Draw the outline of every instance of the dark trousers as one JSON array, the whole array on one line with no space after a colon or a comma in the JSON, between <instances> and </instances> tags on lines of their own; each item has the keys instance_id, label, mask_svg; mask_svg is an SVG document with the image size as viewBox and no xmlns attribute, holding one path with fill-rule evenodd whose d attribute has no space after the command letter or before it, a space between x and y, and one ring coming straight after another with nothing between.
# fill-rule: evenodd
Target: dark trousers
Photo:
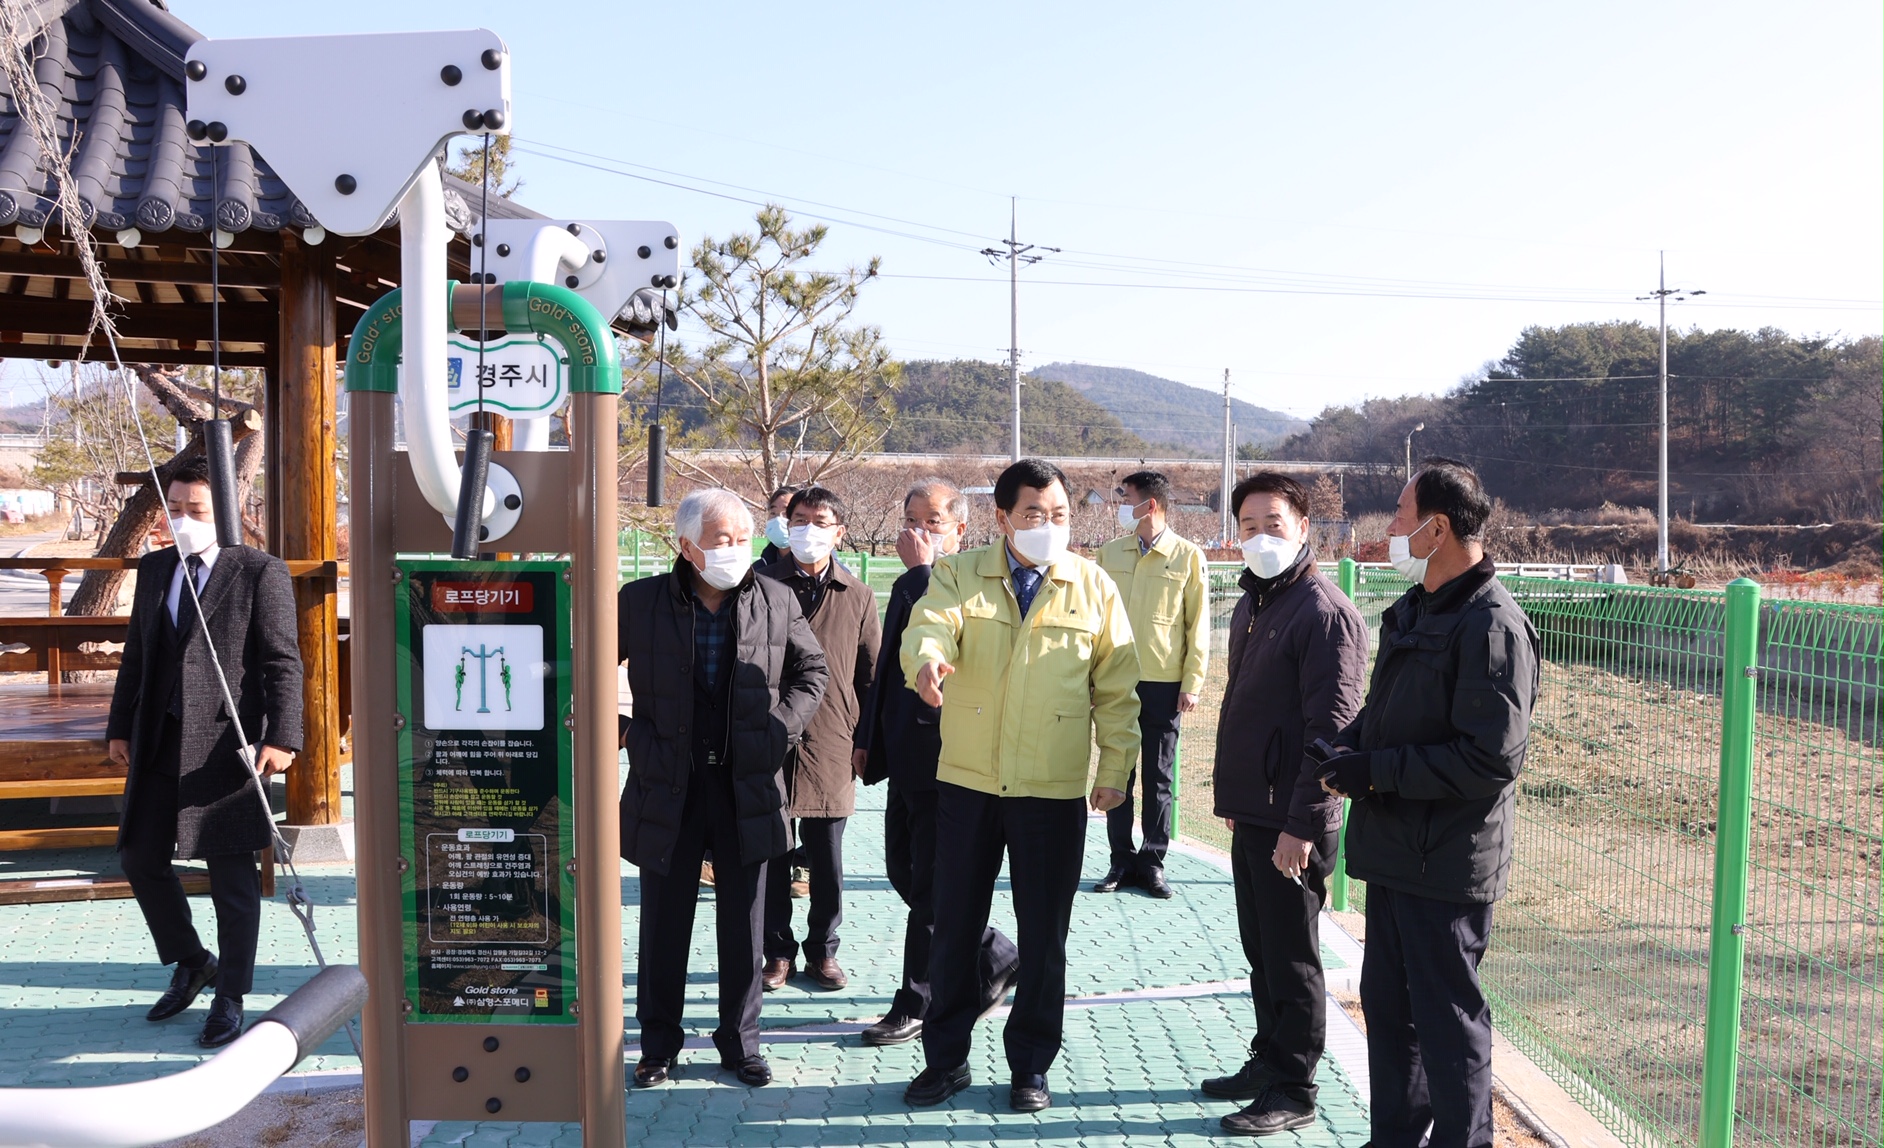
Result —
<instances>
[{"instance_id":1,"label":"dark trousers","mask_svg":"<svg viewBox=\"0 0 1884 1148\"><path fill-rule=\"evenodd\" d=\"M732 1061L759 1054L760 976L763 913L761 894L767 870L765 861L742 865L736 819L726 779L695 769L667 875L641 870L636 1015L642 1031L642 1057L673 1059L681 1051L685 1038L682 1020L701 862L709 846L715 855L714 903L717 947L719 1025L712 1038L723 1060Z\"/></svg>"},{"instance_id":2,"label":"dark trousers","mask_svg":"<svg viewBox=\"0 0 1884 1148\"><path fill-rule=\"evenodd\" d=\"M1280 1088L1298 1100L1312 1105L1318 1092L1313 1079L1326 1042L1326 999L1319 941L1319 915L1326 899L1326 883L1334 868L1337 832L1331 832L1314 842L1301 886L1277 870L1272 860L1280 833L1279 829L1239 823L1233 833L1231 856L1239 929L1244 954L1250 965L1251 995L1257 1023L1250 1052L1278 1073Z\"/></svg>"},{"instance_id":3,"label":"dark trousers","mask_svg":"<svg viewBox=\"0 0 1884 1148\"><path fill-rule=\"evenodd\" d=\"M1018 966L1014 1003L1003 1035L1008 1061L1013 1074L1046 1074L1062 1043L1066 966L1066 940L1083 857L1087 813L1084 799L1002 798L939 781L937 788L935 870L946 877L934 883L934 925L930 969L931 998L923 1034L926 1063L946 1070L967 1062L972 1029L980 1009L979 954L1004 853L1009 860L1011 889L1018 926Z\"/></svg>"},{"instance_id":4,"label":"dark trousers","mask_svg":"<svg viewBox=\"0 0 1884 1148\"><path fill-rule=\"evenodd\" d=\"M1179 734L1179 682L1140 682L1136 688L1141 704L1142 768L1134 769L1127 778L1124 801L1107 813L1107 833L1113 865L1132 864L1135 855L1139 871L1162 867L1170 842L1176 760ZM1134 780L1143 777L1143 846L1135 852L1133 846L1134 803L1133 796Z\"/></svg>"},{"instance_id":5,"label":"dark trousers","mask_svg":"<svg viewBox=\"0 0 1884 1148\"><path fill-rule=\"evenodd\" d=\"M1367 1022L1372 1138L1374 1148L1419 1148L1430 1120L1429 1148L1491 1148L1493 1141L1492 1109L1491 1016L1476 973L1492 924L1492 904L1446 902L1392 890L1375 883L1368 885L1366 948L1359 991Z\"/></svg>"},{"instance_id":6,"label":"dark trousers","mask_svg":"<svg viewBox=\"0 0 1884 1148\"><path fill-rule=\"evenodd\" d=\"M937 798L935 789L910 789L890 780L885 819L886 875L908 909L905 932L902 982L888 1013L922 1020L927 1014L931 998L930 973L934 927L934 892ZM1004 974L1019 960L1015 944L1004 934L991 926L984 928L977 957L978 999L985 999L985 990L996 976Z\"/></svg>"},{"instance_id":7,"label":"dark trousers","mask_svg":"<svg viewBox=\"0 0 1884 1148\"><path fill-rule=\"evenodd\" d=\"M206 950L194 925L188 900L172 862L176 848L178 781L176 774L159 769L138 775L127 817L120 861L158 951L160 962L167 965L197 957ZM259 934L261 890L259 869L253 852L211 855L206 860L217 927L217 995L239 999L252 990ZM176 741L165 737L173 765Z\"/></svg>"},{"instance_id":8,"label":"dark trousers","mask_svg":"<svg viewBox=\"0 0 1884 1148\"><path fill-rule=\"evenodd\" d=\"M842 846L847 818L802 818L797 821L797 835L809 869L809 904L802 947L808 966L836 956L839 946L838 928L842 922L843 861ZM801 948L792 931L793 901L790 892L791 864L782 859L769 866L765 888L764 921L764 955L767 960L794 960Z\"/></svg>"}]
</instances>

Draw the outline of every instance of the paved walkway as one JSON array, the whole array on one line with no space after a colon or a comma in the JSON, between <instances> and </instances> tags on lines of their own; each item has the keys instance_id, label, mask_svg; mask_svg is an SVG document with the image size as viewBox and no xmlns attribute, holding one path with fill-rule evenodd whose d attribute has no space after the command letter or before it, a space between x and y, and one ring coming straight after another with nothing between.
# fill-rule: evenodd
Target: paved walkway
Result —
<instances>
[{"instance_id":1,"label":"paved walkway","mask_svg":"<svg viewBox=\"0 0 1884 1148\"><path fill-rule=\"evenodd\" d=\"M1216 1121L1237 1105L1202 1098L1196 1081L1241 1064L1252 1024L1228 873L1212 859L1174 854L1167 870L1178 897L1162 903L1139 894L1079 895L1070 938L1066 1045L1050 1077L1055 1106L1035 1115L1009 1113L998 1016L978 1026L971 1063L976 1085L942 1107L912 1111L901 1102L901 1090L920 1068L920 1046L866 1049L855 1033L884 1011L899 979L902 907L884 876L881 834L882 788L864 789L846 844L849 879L841 958L851 978L848 990L826 994L797 980L766 998L762 1022L776 1084L752 1091L720 1072L706 1036L715 1022L710 906L704 904L696 926L686 1023L696 1032L670 1086L628 1094L630 1143L654 1145L783 1145L1033 1141L1051 1144L1198 1144L1222 1139ZM193 1043L206 1004L167 1024L150 1025L141 1016L166 982L132 901L0 908L0 1085L110 1084L177 1071L200 1059ZM1367 1140L1365 1108L1351 1071L1363 1071L1350 1023L1330 1006L1331 1057L1323 1063L1320 1124L1268 1142L1350 1148ZM307 977L312 962L302 932L280 899L266 903L256 991L249 1004L256 1015ZM445 1122L415 1127L427 1145L514 1146L580 1143L576 1125ZM306 870L329 960L354 959L353 875L343 867ZM340 1035L298 1069L300 1086L357 1081L358 1063ZM1086 882L1106 868L1103 822L1089 821ZM632 947L638 909L638 880L624 870L624 932ZM85 870L97 857L39 855L36 867ZM1012 933L1011 903L997 896L995 921ZM636 1045L629 963L628 1042ZM1332 971L1348 964L1332 950L1323 954Z\"/></svg>"}]
</instances>

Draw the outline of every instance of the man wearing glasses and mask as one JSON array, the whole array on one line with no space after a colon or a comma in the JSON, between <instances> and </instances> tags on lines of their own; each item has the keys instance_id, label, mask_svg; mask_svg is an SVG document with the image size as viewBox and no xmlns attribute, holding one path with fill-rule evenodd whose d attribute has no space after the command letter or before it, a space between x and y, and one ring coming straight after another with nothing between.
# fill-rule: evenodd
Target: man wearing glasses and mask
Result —
<instances>
[{"instance_id":1,"label":"man wearing glasses and mask","mask_svg":"<svg viewBox=\"0 0 1884 1148\"><path fill-rule=\"evenodd\" d=\"M1084 851L1087 782L1095 739L1100 751L1090 808L1104 812L1124 800L1123 786L1139 749L1138 659L1124 603L1114 583L1095 563L1067 551L1071 508L1064 473L1046 461L1025 458L1005 469L993 488L1000 543L941 560L914 611L900 650L903 667L924 701L941 709L935 869L949 876L936 884L930 1003L922 1033L926 1066L904 1093L915 1107L937 1104L968 1086L970 1035L982 1003L979 958L997 877L1006 854L1020 933L1015 1001L1004 1032L1014 1111L1038 1111L1051 1105L1046 1075L1061 1046L1065 990L1065 944Z\"/></svg>"},{"instance_id":2,"label":"man wearing glasses and mask","mask_svg":"<svg viewBox=\"0 0 1884 1148\"><path fill-rule=\"evenodd\" d=\"M941 742L939 709L922 700L906 680L897 654L913 610L929 588L934 563L959 551L966 532L969 508L968 496L940 479L927 479L910 488L904 501L904 526L896 547L907 569L892 588L884 620L882 650L857 733L857 751L865 784L889 780L884 834L887 876L907 907L902 983L883 1019L863 1030L863 1043L873 1046L900 1044L920 1037L931 998L929 973L934 917L937 773ZM1017 970L1017 951L1012 940L992 926L984 928L976 962L982 1013L1000 1004Z\"/></svg>"},{"instance_id":3,"label":"man wearing glasses and mask","mask_svg":"<svg viewBox=\"0 0 1884 1148\"><path fill-rule=\"evenodd\" d=\"M1125 800L1106 814L1111 860L1109 871L1094 887L1094 892L1113 892L1124 886L1140 886L1158 900L1174 896L1164 876L1164 860L1170 840L1180 715L1195 710L1205 676L1209 641L1208 576L1203 551L1167 525L1173 488L1164 474L1143 470L1125 477L1117 491L1120 525L1132 532L1103 545L1096 560L1117 585L1126 605L1141 665L1139 728L1143 744L1143 844L1134 852L1132 785L1139 772L1127 777Z\"/></svg>"}]
</instances>

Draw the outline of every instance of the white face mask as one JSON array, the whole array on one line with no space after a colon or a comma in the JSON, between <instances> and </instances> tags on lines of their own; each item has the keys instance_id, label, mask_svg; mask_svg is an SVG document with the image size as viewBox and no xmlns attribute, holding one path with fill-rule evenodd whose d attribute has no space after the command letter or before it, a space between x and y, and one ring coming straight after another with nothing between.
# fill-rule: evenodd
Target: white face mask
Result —
<instances>
[{"instance_id":1,"label":"white face mask","mask_svg":"<svg viewBox=\"0 0 1884 1148\"><path fill-rule=\"evenodd\" d=\"M1121 527L1127 529L1134 529L1141 517L1135 513L1136 507L1129 505L1121 505L1118 510L1118 522Z\"/></svg>"},{"instance_id":2,"label":"white face mask","mask_svg":"<svg viewBox=\"0 0 1884 1148\"><path fill-rule=\"evenodd\" d=\"M217 532L214 522L205 522L188 516L170 518L170 526L179 551L184 556L202 553L217 544Z\"/></svg>"},{"instance_id":3,"label":"white face mask","mask_svg":"<svg viewBox=\"0 0 1884 1148\"><path fill-rule=\"evenodd\" d=\"M736 545L718 548L701 550L705 561L704 567L696 567L704 581L710 586L721 591L728 591L738 586L745 577L752 563L750 547L746 545Z\"/></svg>"},{"instance_id":4,"label":"white face mask","mask_svg":"<svg viewBox=\"0 0 1884 1148\"><path fill-rule=\"evenodd\" d=\"M1245 564L1256 577L1264 579L1276 578L1292 566L1301 552L1303 543L1267 534L1258 534L1242 543Z\"/></svg>"},{"instance_id":5,"label":"white face mask","mask_svg":"<svg viewBox=\"0 0 1884 1148\"><path fill-rule=\"evenodd\" d=\"M1013 536L1013 544L1017 553L1037 566L1048 566L1066 554L1070 537L1070 525L1049 523L1033 528L1016 530Z\"/></svg>"},{"instance_id":6,"label":"white face mask","mask_svg":"<svg viewBox=\"0 0 1884 1148\"><path fill-rule=\"evenodd\" d=\"M1411 556L1410 543L1410 536L1390 536L1388 540L1389 546L1389 562L1403 576L1416 583L1423 582L1430 556L1417 558ZM1430 516L1416 527L1414 533L1419 533L1434 517Z\"/></svg>"},{"instance_id":7,"label":"white face mask","mask_svg":"<svg viewBox=\"0 0 1884 1148\"><path fill-rule=\"evenodd\" d=\"M787 548L790 544L790 532L789 521L784 515L768 519L765 525L765 538L775 546L781 549Z\"/></svg>"},{"instance_id":8,"label":"white face mask","mask_svg":"<svg viewBox=\"0 0 1884 1148\"><path fill-rule=\"evenodd\" d=\"M792 553L797 560L806 564L814 565L826 558L833 550L837 532L835 528L815 525L799 525L790 527L788 541Z\"/></svg>"}]
</instances>

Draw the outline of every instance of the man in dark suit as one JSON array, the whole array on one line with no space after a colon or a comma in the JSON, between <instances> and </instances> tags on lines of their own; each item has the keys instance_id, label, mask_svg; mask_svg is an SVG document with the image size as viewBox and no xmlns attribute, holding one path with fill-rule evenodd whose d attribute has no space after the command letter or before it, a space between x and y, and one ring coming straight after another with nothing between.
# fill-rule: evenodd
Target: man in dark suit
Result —
<instances>
[{"instance_id":1,"label":"man in dark suit","mask_svg":"<svg viewBox=\"0 0 1884 1148\"><path fill-rule=\"evenodd\" d=\"M890 881L907 906L903 982L883 1019L863 1030L864 1044L880 1046L904 1043L920 1036L930 997L929 972L934 916L933 902L937 765L941 747L938 709L926 704L906 683L897 653L913 607L927 591L934 559L959 551L966 531L968 500L959 490L935 478L916 484L905 497L905 525L896 546L908 569L893 586L884 622L881 651L856 735L856 753L862 757L862 776L867 785L889 779L885 824L886 864ZM1018 951L1013 941L991 926L984 930L977 963L984 1011L1000 1003L1018 969Z\"/></svg>"},{"instance_id":2,"label":"man in dark suit","mask_svg":"<svg viewBox=\"0 0 1884 1148\"><path fill-rule=\"evenodd\" d=\"M242 1033L242 998L251 989L260 921L260 880L255 854L269 844L268 810L240 754L244 743L257 748L256 768L264 777L287 770L301 744L303 681L291 580L283 561L246 546L218 548L207 464L197 457L174 470L166 493L176 547L158 550L141 559L128 632L108 720L109 757L129 769L118 845L122 864L164 964L177 965L170 985L147 1015L150 1021L166 1020L187 1009L206 986L217 991L198 1042L206 1048L227 1044ZM217 919L218 953L212 956L199 939L172 857L205 860ZM233 720L217 675L218 661L235 704Z\"/></svg>"}]
</instances>

